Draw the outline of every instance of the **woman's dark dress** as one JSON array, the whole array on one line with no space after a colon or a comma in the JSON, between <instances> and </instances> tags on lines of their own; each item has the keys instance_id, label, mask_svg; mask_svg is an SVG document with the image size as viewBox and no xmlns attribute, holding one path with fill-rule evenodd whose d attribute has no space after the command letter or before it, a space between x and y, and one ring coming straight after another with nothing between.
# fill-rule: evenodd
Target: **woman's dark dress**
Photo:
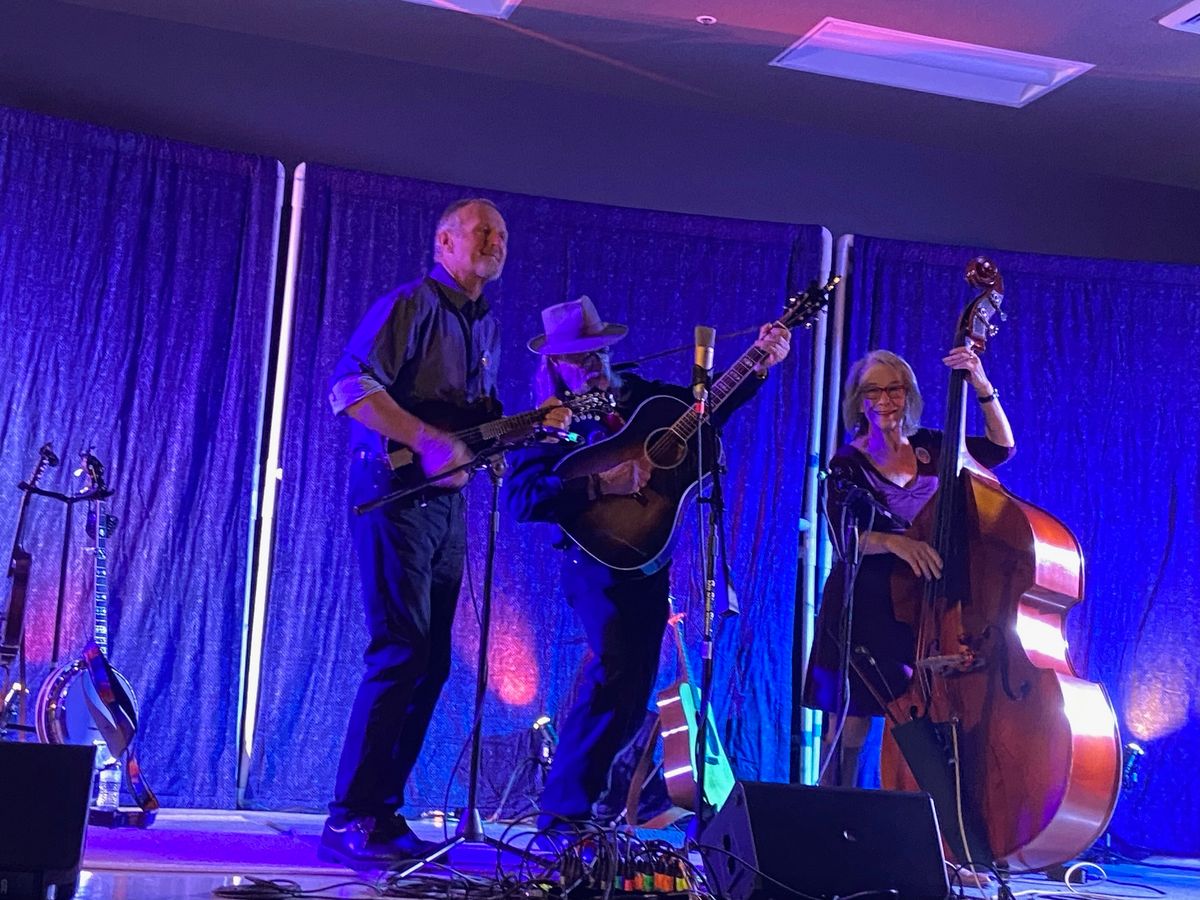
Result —
<instances>
[{"instance_id":1,"label":"woman's dark dress","mask_svg":"<svg viewBox=\"0 0 1200 900\"><path fill-rule=\"evenodd\" d=\"M914 640L910 627L894 618L889 581L895 564L908 565L889 552L864 556L855 585L850 647L854 658L883 696L898 696L907 687L914 658ZM842 445L831 461L830 469L869 492L898 518L912 522L937 491L942 433L921 428L909 438L917 459L917 474L909 484L901 487L883 476L863 453L851 444ZM844 562L838 559L827 579L816 621L814 640L805 684L804 706L840 713L843 702L843 677L840 671L839 629L844 609ZM882 716L882 708L857 674L851 669L849 716ZM968 452L988 469L1006 462L1014 452L986 438L967 438ZM837 530L845 508L846 492L836 488L837 479L831 478L827 504L830 527ZM876 515L871 531L899 533L904 529L885 518ZM855 648L867 649L874 664Z\"/></svg>"}]
</instances>

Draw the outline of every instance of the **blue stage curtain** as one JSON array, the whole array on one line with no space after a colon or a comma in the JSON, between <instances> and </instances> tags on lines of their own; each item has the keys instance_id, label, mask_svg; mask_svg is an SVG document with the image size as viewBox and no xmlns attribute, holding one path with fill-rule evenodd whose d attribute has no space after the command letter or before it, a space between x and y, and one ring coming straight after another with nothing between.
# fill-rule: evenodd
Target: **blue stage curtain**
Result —
<instances>
[{"instance_id":1,"label":"blue stage curtain","mask_svg":"<svg viewBox=\"0 0 1200 900\"><path fill-rule=\"evenodd\" d=\"M365 640L357 571L348 537L346 498L348 428L332 416L327 400L327 377L350 331L373 298L426 270L437 216L450 201L476 193L473 189L310 166L307 170L273 567L271 579L262 701L246 800L256 806L318 808L328 801ZM692 341L694 324L713 324L721 334L763 323L778 315L786 295L818 273L821 229L667 214L483 191L499 205L511 230L510 253L502 282L488 288L503 331L501 395L510 413L533 406L531 379L536 360L524 343L541 330L540 308L587 293L606 319L630 325L630 337L616 348L617 361ZM715 701L741 775L752 778L787 779L791 641L809 384L810 342L798 337L793 355L728 429L730 557L745 613L721 632ZM489 741L518 736L542 713L559 716L586 645L558 587L559 552L551 548L557 529L504 521L498 554L488 703L483 726ZM463 802L463 772L454 773L471 721L478 629L471 602L480 594L489 488L482 476L469 488L470 573L454 634L456 663L407 797L416 810ZM687 634L694 647L699 593L692 588L695 544L688 534L676 555L675 590L689 611ZM685 382L690 376L690 349L644 366L645 375ZM718 344L717 367L730 364L754 339L750 334ZM499 790L512 772L485 767L485 792ZM674 674L674 651L667 644L663 680Z\"/></svg>"},{"instance_id":2,"label":"blue stage curtain","mask_svg":"<svg viewBox=\"0 0 1200 900\"><path fill-rule=\"evenodd\" d=\"M1063 519L1081 542L1086 560L1085 598L1067 619L1072 660L1082 676L1105 685L1113 701L1125 741L1137 741L1146 751L1137 778L1120 801L1111 831L1128 845L1176 855L1200 856L1200 782L1194 775L1200 763L1200 594L1200 454L1200 427L1192 361L1196 334L1200 331L1200 267L1071 258L989 251L1004 277L1007 320L987 346L986 370L1000 393L1017 437L1018 455L997 473L1011 491ZM856 241L848 327L848 361L875 347L896 350L913 364L927 401L923 424L942 428L947 378L942 362L960 310L973 294L963 281L963 267L978 249L863 238ZM981 416L972 401L969 428L982 432Z\"/></svg>"},{"instance_id":3,"label":"blue stage curtain","mask_svg":"<svg viewBox=\"0 0 1200 900\"><path fill-rule=\"evenodd\" d=\"M242 628L277 225L278 162L0 109L0 407L0 535L13 535L19 494L13 486L31 470L41 442L52 441L64 464L45 475L43 487L71 492L81 486L71 475L81 447L94 446L116 491L109 507L121 522L109 542L111 660L130 680L139 696L142 716L137 741L145 775L165 805L231 807L236 802L237 730ZM36 691L50 665L63 516L60 505L38 497L32 502L26 545L35 557L26 630L30 683ZM86 540L82 507L73 514L75 544L68 570L62 652L70 660L91 636L90 556L79 549Z\"/></svg>"}]
</instances>

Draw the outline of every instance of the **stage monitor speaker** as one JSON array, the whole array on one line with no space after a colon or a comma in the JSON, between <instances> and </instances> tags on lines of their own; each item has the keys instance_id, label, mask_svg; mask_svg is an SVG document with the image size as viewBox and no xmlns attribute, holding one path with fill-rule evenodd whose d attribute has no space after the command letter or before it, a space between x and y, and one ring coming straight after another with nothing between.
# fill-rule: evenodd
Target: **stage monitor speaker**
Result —
<instances>
[{"instance_id":1,"label":"stage monitor speaker","mask_svg":"<svg viewBox=\"0 0 1200 900\"><path fill-rule=\"evenodd\" d=\"M928 794L741 782L700 836L701 850L711 887L721 900L794 900L799 897L827 898L877 894L899 900L943 900L950 894L933 803Z\"/></svg>"},{"instance_id":2,"label":"stage monitor speaker","mask_svg":"<svg viewBox=\"0 0 1200 900\"><path fill-rule=\"evenodd\" d=\"M50 898L64 900L73 896L77 885L85 838L92 783L95 748L90 745L54 745L20 742L0 742L0 900L15 898Z\"/></svg>"}]
</instances>

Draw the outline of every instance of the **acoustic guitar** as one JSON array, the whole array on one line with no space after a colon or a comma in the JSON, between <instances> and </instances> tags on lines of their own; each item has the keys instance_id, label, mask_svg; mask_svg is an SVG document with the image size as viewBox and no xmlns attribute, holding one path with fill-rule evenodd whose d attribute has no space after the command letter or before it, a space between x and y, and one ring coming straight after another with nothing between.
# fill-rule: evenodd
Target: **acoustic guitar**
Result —
<instances>
[{"instance_id":1,"label":"acoustic guitar","mask_svg":"<svg viewBox=\"0 0 1200 900\"><path fill-rule=\"evenodd\" d=\"M568 454L555 465L554 472L564 479L592 476L627 461L643 457L651 463L649 482L635 495L606 495L562 517L559 523L567 535L587 553L611 569L651 573L666 565L685 502L710 473L720 456L719 442L710 422L684 401L666 395L651 397L641 403L625 425L611 437ZM714 383L709 393L708 414L714 415L765 359L767 352L753 345ZM839 280L836 276L823 286L811 285L808 290L789 299L774 325L788 329L810 322L828 304L828 295ZM702 457L704 472L700 473L698 461Z\"/></svg>"},{"instance_id":2,"label":"acoustic guitar","mask_svg":"<svg viewBox=\"0 0 1200 900\"><path fill-rule=\"evenodd\" d=\"M683 613L673 613L669 620L679 665L679 678L657 695L658 729L663 745L662 769L672 807L644 822L636 821L641 792L652 770L653 742L644 748L632 777L626 807L627 822L636 827L663 828L683 816L695 812L699 692L692 678L682 632ZM711 705L707 716L704 800L712 809L720 809L732 791L736 780L720 739Z\"/></svg>"}]
</instances>

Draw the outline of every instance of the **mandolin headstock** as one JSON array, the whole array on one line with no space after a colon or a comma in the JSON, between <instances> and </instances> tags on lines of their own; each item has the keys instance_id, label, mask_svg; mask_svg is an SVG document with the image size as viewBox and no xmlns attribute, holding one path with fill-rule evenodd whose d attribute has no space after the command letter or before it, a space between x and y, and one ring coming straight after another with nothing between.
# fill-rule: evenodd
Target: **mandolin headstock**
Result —
<instances>
[{"instance_id":1,"label":"mandolin headstock","mask_svg":"<svg viewBox=\"0 0 1200 900\"><path fill-rule=\"evenodd\" d=\"M575 416L581 416L589 414L600 415L613 411L616 407L615 397L608 391L593 390L582 394L574 395L568 397L565 404Z\"/></svg>"}]
</instances>

